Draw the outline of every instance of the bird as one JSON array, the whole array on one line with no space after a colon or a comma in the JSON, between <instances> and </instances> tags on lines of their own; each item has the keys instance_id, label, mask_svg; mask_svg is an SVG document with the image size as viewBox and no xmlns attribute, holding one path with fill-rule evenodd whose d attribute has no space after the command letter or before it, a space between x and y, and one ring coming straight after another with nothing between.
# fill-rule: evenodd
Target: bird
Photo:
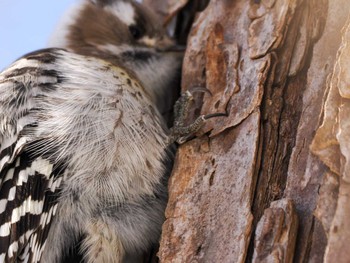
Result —
<instances>
[{"instance_id":1,"label":"bird","mask_svg":"<svg viewBox=\"0 0 350 263\"><path fill-rule=\"evenodd\" d=\"M139 255L158 243L167 199L167 177L173 156L172 148L169 144L169 129L163 116L168 109L171 101L171 88L179 75L182 57L171 49L177 45L168 35L158 16L144 4L131 0L82 0L59 26L50 47L32 52L21 57L0 73L0 262L65 262L73 256L84 262L125 262L127 255Z\"/></svg>"}]
</instances>

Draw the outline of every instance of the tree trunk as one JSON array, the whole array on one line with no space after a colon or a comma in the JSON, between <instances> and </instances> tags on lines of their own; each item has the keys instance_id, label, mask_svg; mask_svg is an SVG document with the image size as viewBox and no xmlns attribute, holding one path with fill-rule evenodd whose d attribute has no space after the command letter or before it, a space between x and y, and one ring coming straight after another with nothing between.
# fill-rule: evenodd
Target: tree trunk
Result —
<instances>
[{"instance_id":1,"label":"tree trunk","mask_svg":"<svg viewBox=\"0 0 350 263\"><path fill-rule=\"evenodd\" d=\"M158 257L163 262L350 262L350 250L346 249L350 241L350 225L347 221L350 215L350 69L350 22L348 18L350 7L348 0L211 0L207 7L197 15L188 38L182 77L182 90L192 90L196 87L206 87L211 93L194 92L195 102L191 110L190 119L202 114L226 112L229 116L210 119L194 139L179 147L169 185L169 198ZM161 8L158 0L151 0L167 16L171 16L184 6L189 10L203 1L161 1L165 5ZM192 13L187 11L187 19L182 15L178 15L178 25L183 25L178 36L184 35Z\"/></svg>"}]
</instances>

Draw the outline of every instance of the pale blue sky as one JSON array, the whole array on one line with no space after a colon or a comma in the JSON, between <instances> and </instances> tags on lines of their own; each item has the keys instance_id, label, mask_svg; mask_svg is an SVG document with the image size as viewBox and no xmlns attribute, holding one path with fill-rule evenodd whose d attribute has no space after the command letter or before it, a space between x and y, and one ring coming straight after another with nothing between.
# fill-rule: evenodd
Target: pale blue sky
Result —
<instances>
[{"instance_id":1,"label":"pale blue sky","mask_svg":"<svg viewBox=\"0 0 350 263\"><path fill-rule=\"evenodd\" d=\"M77 0L0 0L0 71L11 64L14 60L27 53L42 48L46 48L47 42L57 23L69 6L79 1Z\"/></svg>"}]
</instances>

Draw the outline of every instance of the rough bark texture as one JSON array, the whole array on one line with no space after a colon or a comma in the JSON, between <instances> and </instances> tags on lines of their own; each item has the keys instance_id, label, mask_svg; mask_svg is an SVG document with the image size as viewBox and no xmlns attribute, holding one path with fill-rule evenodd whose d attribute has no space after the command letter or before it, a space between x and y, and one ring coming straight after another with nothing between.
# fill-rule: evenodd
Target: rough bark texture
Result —
<instances>
[{"instance_id":1,"label":"rough bark texture","mask_svg":"<svg viewBox=\"0 0 350 263\"><path fill-rule=\"evenodd\" d=\"M190 114L191 119L201 114L226 112L229 116L210 119L194 139L179 147L169 185L169 200L158 257L163 262L350 262L350 250L346 248L350 242L350 152L350 38L349 2L345 0L211 0L205 10L195 15L194 6L200 6L201 1L168 1L163 1L162 14L166 17L174 17L181 8L188 10L178 17L178 37L183 40L189 23L194 20L188 39L182 75L182 90L191 90L197 87L206 87L211 93L194 93L195 101ZM154 4L157 0L148 0Z\"/></svg>"},{"instance_id":2,"label":"rough bark texture","mask_svg":"<svg viewBox=\"0 0 350 263\"><path fill-rule=\"evenodd\" d=\"M254 263L261 262L285 262L289 263L293 262L294 251L298 224L298 220L292 200L285 199L281 199L271 203L270 208L265 209L264 214L257 225L254 243L254 250L253 261Z\"/></svg>"}]
</instances>

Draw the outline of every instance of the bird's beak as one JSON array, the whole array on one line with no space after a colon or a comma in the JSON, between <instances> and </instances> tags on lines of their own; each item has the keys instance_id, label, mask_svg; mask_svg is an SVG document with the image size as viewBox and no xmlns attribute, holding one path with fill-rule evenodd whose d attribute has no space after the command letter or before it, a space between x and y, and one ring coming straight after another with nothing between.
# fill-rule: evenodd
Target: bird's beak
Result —
<instances>
[{"instance_id":1,"label":"bird's beak","mask_svg":"<svg viewBox=\"0 0 350 263\"><path fill-rule=\"evenodd\" d=\"M157 51L162 52L184 52L186 47L183 45L178 45L174 40L169 37L163 37L157 41L156 48Z\"/></svg>"},{"instance_id":2,"label":"bird's beak","mask_svg":"<svg viewBox=\"0 0 350 263\"><path fill-rule=\"evenodd\" d=\"M173 52L184 53L186 47L183 45L178 45L174 40L169 37L165 36L164 36L160 38L155 38L143 37L140 41L142 44L155 49L159 52Z\"/></svg>"}]
</instances>

